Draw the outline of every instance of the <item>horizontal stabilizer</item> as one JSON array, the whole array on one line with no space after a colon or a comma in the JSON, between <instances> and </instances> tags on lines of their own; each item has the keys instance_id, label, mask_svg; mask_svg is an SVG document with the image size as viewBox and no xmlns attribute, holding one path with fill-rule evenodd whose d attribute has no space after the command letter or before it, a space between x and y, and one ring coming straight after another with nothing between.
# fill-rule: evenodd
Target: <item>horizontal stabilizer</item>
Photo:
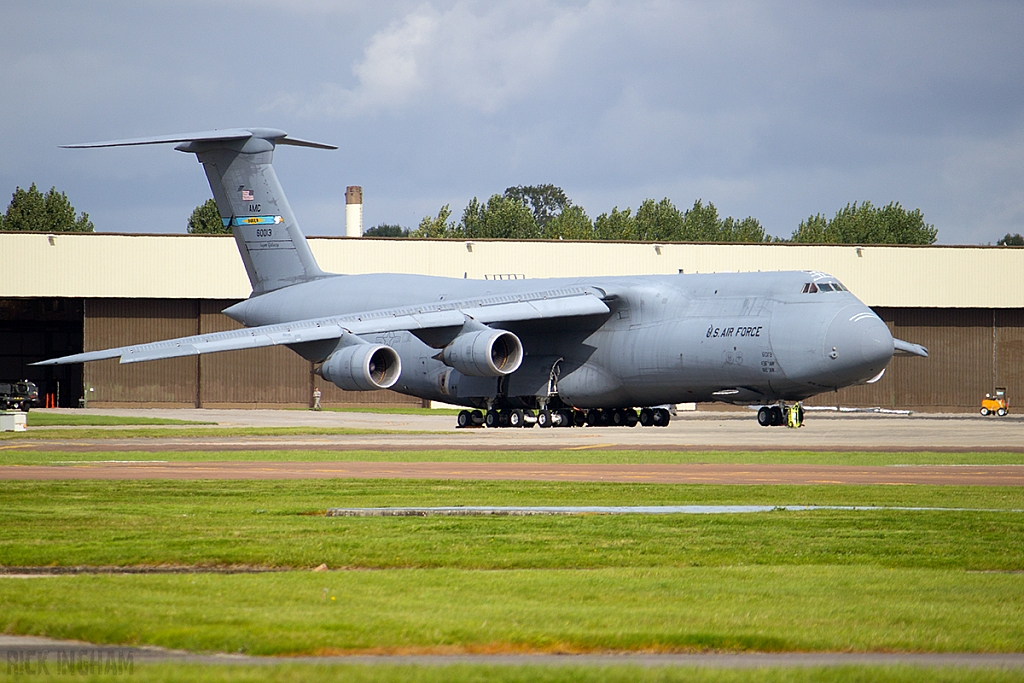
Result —
<instances>
[{"instance_id":1,"label":"horizontal stabilizer","mask_svg":"<svg viewBox=\"0 0 1024 683\"><path fill-rule=\"evenodd\" d=\"M921 345L908 342L894 338L893 340L895 352L895 355L910 355L922 357L929 357L928 349Z\"/></svg>"},{"instance_id":2,"label":"horizontal stabilizer","mask_svg":"<svg viewBox=\"0 0 1024 683\"><path fill-rule=\"evenodd\" d=\"M495 296L478 299L372 311L354 314L261 326L82 353L38 362L32 365L60 365L118 358L124 364L218 352L341 338L345 334L361 335L397 331L410 331L463 326L469 317L481 323L506 322L608 313L608 306L599 298L601 291L589 288L567 288L527 294Z\"/></svg>"},{"instance_id":3,"label":"horizontal stabilizer","mask_svg":"<svg viewBox=\"0 0 1024 683\"><path fill-rule=\"evenodd\" d=\"M67 148L96 148L175 143L204 142L241 140L253 137L265 139L276 144L310 147L322 149L337 149L337 146L295 138L289 138L286 132L279 129L259 128L249 129L228 129L127 139L63 145L60 147Z\"/></svg>"}]
</instances>

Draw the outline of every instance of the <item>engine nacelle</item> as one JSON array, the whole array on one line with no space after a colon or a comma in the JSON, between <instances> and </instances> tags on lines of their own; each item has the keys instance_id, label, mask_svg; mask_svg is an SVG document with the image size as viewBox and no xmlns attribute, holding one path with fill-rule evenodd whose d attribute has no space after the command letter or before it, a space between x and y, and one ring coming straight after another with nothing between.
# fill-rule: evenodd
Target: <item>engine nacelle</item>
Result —
<instances>
[{"instance_id":1,"label":"engine nacelle","mask_svg":"<svg viewBox=\"0 0 1024 683\"><path fill-rule=\"evenodd\" d=\"M346 346L335 351L322 365L319 370L320 375L343 390L354 391L366 391L389 388L397 382L401 373L401 361L398 353L386 345L365 343Z\"/></svg>"},{"instance_id":2,"label":"engine nacelle","mask_svg":"<svg viewBox=\"0 0 1024 683\"><path fill-rule=\"evenodd\" d=\"M496 377L510 374L520 367L523 357L523 349L520 339L514 334L505 330L485 329L459 335L441 351L440 360L465 375L479 377Z\"/></svg>"}]
</instances>

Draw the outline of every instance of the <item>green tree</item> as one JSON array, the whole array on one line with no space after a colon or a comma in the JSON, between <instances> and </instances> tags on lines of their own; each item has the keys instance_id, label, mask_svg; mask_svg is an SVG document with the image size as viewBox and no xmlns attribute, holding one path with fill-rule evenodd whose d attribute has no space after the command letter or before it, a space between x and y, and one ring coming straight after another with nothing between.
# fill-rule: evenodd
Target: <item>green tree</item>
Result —
<instances>
[{"instance_id":1,"label":"green tree","mask_svg":"<svg viewBox=\"0 0 1024 683\"><path fill-rule=\"evenodd\" d=\"M504 197L518 202L531 209L535 223L541 232L547 227L548 223L573 204L562 189L552 184L545 184L534 186L516 186L507 188L504 193Z\"/></svg>"},{"instance_id":2,"label":"green tree","mask_svg":"<svg viewBox=\"0 0 1024 683\"><path fill-rule=\"evenodd\" d=\"M191 234L228 234L232 232L231 227L224 224L214 199L210 198L195 208L188 220L187 227L187 232Z\"/></svg>"},{"instance_id":3,"label":"green tree","mask_svg":"<svg viewBox=\"0 0 1024 683\"><path fill-rule=\"evenodd\" d=\"M748 217L738 221L728 216L723 223L721 231L722 237L720 241L738 243L762 243L775 241L765 231L757 219Z\"/></svg>"},{"instance_id":4,"label":"green tree","mask_svg":"<svg viewBox=\"0 0 1024 683\"><path fill-rule=\"evenodd\" d=\"M466 208L459 226L462 236L469 238L529 239L539 237L538 226L529 208L519 201L495 194L483 205L475 196Z\"/></svg>"},{"instance_id":5,"label":"green tree","mask_svg":"<svg viewBox=\"0 0 1024 683\"><path fill-rule=\"evenodd\" d=\"M76 212L64 192L58 193L53 186L44 196L33 182L27 191L17 186L2 222L2 229L6 231L69 232L94 232L94 226L87 213L83 212L76 217Z\"/></svg>"},{"instance_id":6,"label":"green tree","mask_svg":"<svg viewBox=\"0 0 1024 683\"><path fill-rule=\"evenodd\" d=\"M380 237L409 237L411 230L396 224L384 224L382 223L365 231L363 236Z\"/></svg>"},{"instance_id":7,"label":"green tree","mask_svg":"<svg viewBox=\"0 0 1024 683\"><path fill-rule=\"evenodd\" d=\"M594 222L594 237L599 240L633 240L636 230L636 219L631 214L631 209L627 207L624 211L620 211L616 205L610 213L600 214Z\"/></svg>"},{"instance_id":8,"label":"green tree","mask_svg":"<svg viewBox=\"0 0 1024 683\"><path fill-rule=\"evenodd\" d=\"M996 243L1001 246L1024 246L1024 236L1018 233L1012 234L1008 233Z\"/></svg>"},{"instance_id":9,"label":"green tree","mask_svg":"<svg viewBox=\"0 0 1024 683\"><path fill-rule=\"evenodd\" d=\"M790 242L846 244L933 244L937 237L937 229L932 225L926 223L919 208L909 213L898 202L892 202L884 207L876 207L867 201L860 204L853 203L840 210L833 219L827 220L819 214L810 217L799 225L790 238Z\"/></svg>"},{"instance_id":10,"label":"green tree","mask_svg":"<svg viewBox=\"0 0 1024 683\"><path fill-rule=\"evenodd\" d=\"M457 228L455 224L449 221L451 214L450 205L446 204L439 211L436 217L427 216L422 219L417 230L413 231L410 235L414 237L437 238L457 237Z\"/></svg>"},{"instance_id":11,"label":"green tree","mask_svg":"<svg viewBox=\"0 0 1024 683\"><path fill-rule=\"evenodd\" d=\"M564 208L549 220L542 232L542 236L549 239L580 240L595 239L595 226L582 207L571 205Z\"/></svg>"},{"instance_id":12,"label":"green tree","mask_svg":"<svg viewBox=\"0 0 1024 683\"><path fill-rule=\"evenodd\" d=\"M683 239L683 231L684 219L683 215L667 197L657 203L652 199L646 199L637 210L633 238L638 241L677 241Z\"/></svg>"}]
</instances>

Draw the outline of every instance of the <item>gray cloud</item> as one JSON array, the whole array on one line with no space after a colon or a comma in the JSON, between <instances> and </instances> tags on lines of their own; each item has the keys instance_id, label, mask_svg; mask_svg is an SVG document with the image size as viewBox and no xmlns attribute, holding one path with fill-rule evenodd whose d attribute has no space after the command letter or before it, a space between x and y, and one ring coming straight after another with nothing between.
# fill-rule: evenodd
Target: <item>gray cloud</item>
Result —
<instances>
[{"instance_id":1,"label":"gray cloud","mask_svg":"<svg viewBox=\"0 0 1024 683\"><path fill-rule=\"evenodd\" d=\"M396 221L411 226L446 202L459 212L471 196L486 196L515 183L559 183L592 214L666 195L683 207L702 197L732 216L755 215L775 234L786 235L808 214L834 212L850 201L899 202L922 210L945 243L991 242L1008 232L1024 232L1024 90L1019 85L1024 74L1024 7L1015 2L946 3L682 2L328 2L147 2L39 3L14 1L0 7L0 24L14 28L0 48L0 131L0 193L35 182L65 189L78 209L88 211L101 231L182 231L189 212L209 194L193 159L166 149L59 151L60 143L245 125L270 125L342 146L336 153L289 149L277 154L277 169L307 233L341 233L345 184L363 184L367 196L366 225Z\"/></svg>"}]
</instances>

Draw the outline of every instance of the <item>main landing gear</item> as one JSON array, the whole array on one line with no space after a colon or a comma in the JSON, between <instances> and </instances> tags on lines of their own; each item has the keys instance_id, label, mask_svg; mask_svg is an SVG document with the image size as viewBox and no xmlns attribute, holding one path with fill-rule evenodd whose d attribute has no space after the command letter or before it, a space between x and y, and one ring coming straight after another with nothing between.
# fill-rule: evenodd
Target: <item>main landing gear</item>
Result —
<instances>
[{"instance_id":1,"label":"main landing gear","mask_svg":"<svg viewBox=\"0 0 1024 683\"><path fill-rule=\"evenodd\" d=\"M633 427L637 425L661 427L667 426L671 419L671 413L666 408L644 408L639 411L631 408L617 409L593 409L587 410L573 409L551 410L546 408L538 411L517 409L492 409L485 412L478 410L463 410L458 414L457 427L462 428L485 426L490 428L519 427L531 428L535 425L541 428L562 427L597 427L620 426Z\"/></svg>"},{"instance_id":2,"label":"main landing gear","mask_svg":"<svg viewBox=\"0 0 1024 683\"><path fill-rule=\"evenodd\" d=\"M784 404L773 406L763 406L758 410L757 417L758 422L762 427L779 426L786 426L792 428L798 428L803 426L804 416L804 412L802 404L798 403L788 406Z\"/></svg>"}]
</instances>

